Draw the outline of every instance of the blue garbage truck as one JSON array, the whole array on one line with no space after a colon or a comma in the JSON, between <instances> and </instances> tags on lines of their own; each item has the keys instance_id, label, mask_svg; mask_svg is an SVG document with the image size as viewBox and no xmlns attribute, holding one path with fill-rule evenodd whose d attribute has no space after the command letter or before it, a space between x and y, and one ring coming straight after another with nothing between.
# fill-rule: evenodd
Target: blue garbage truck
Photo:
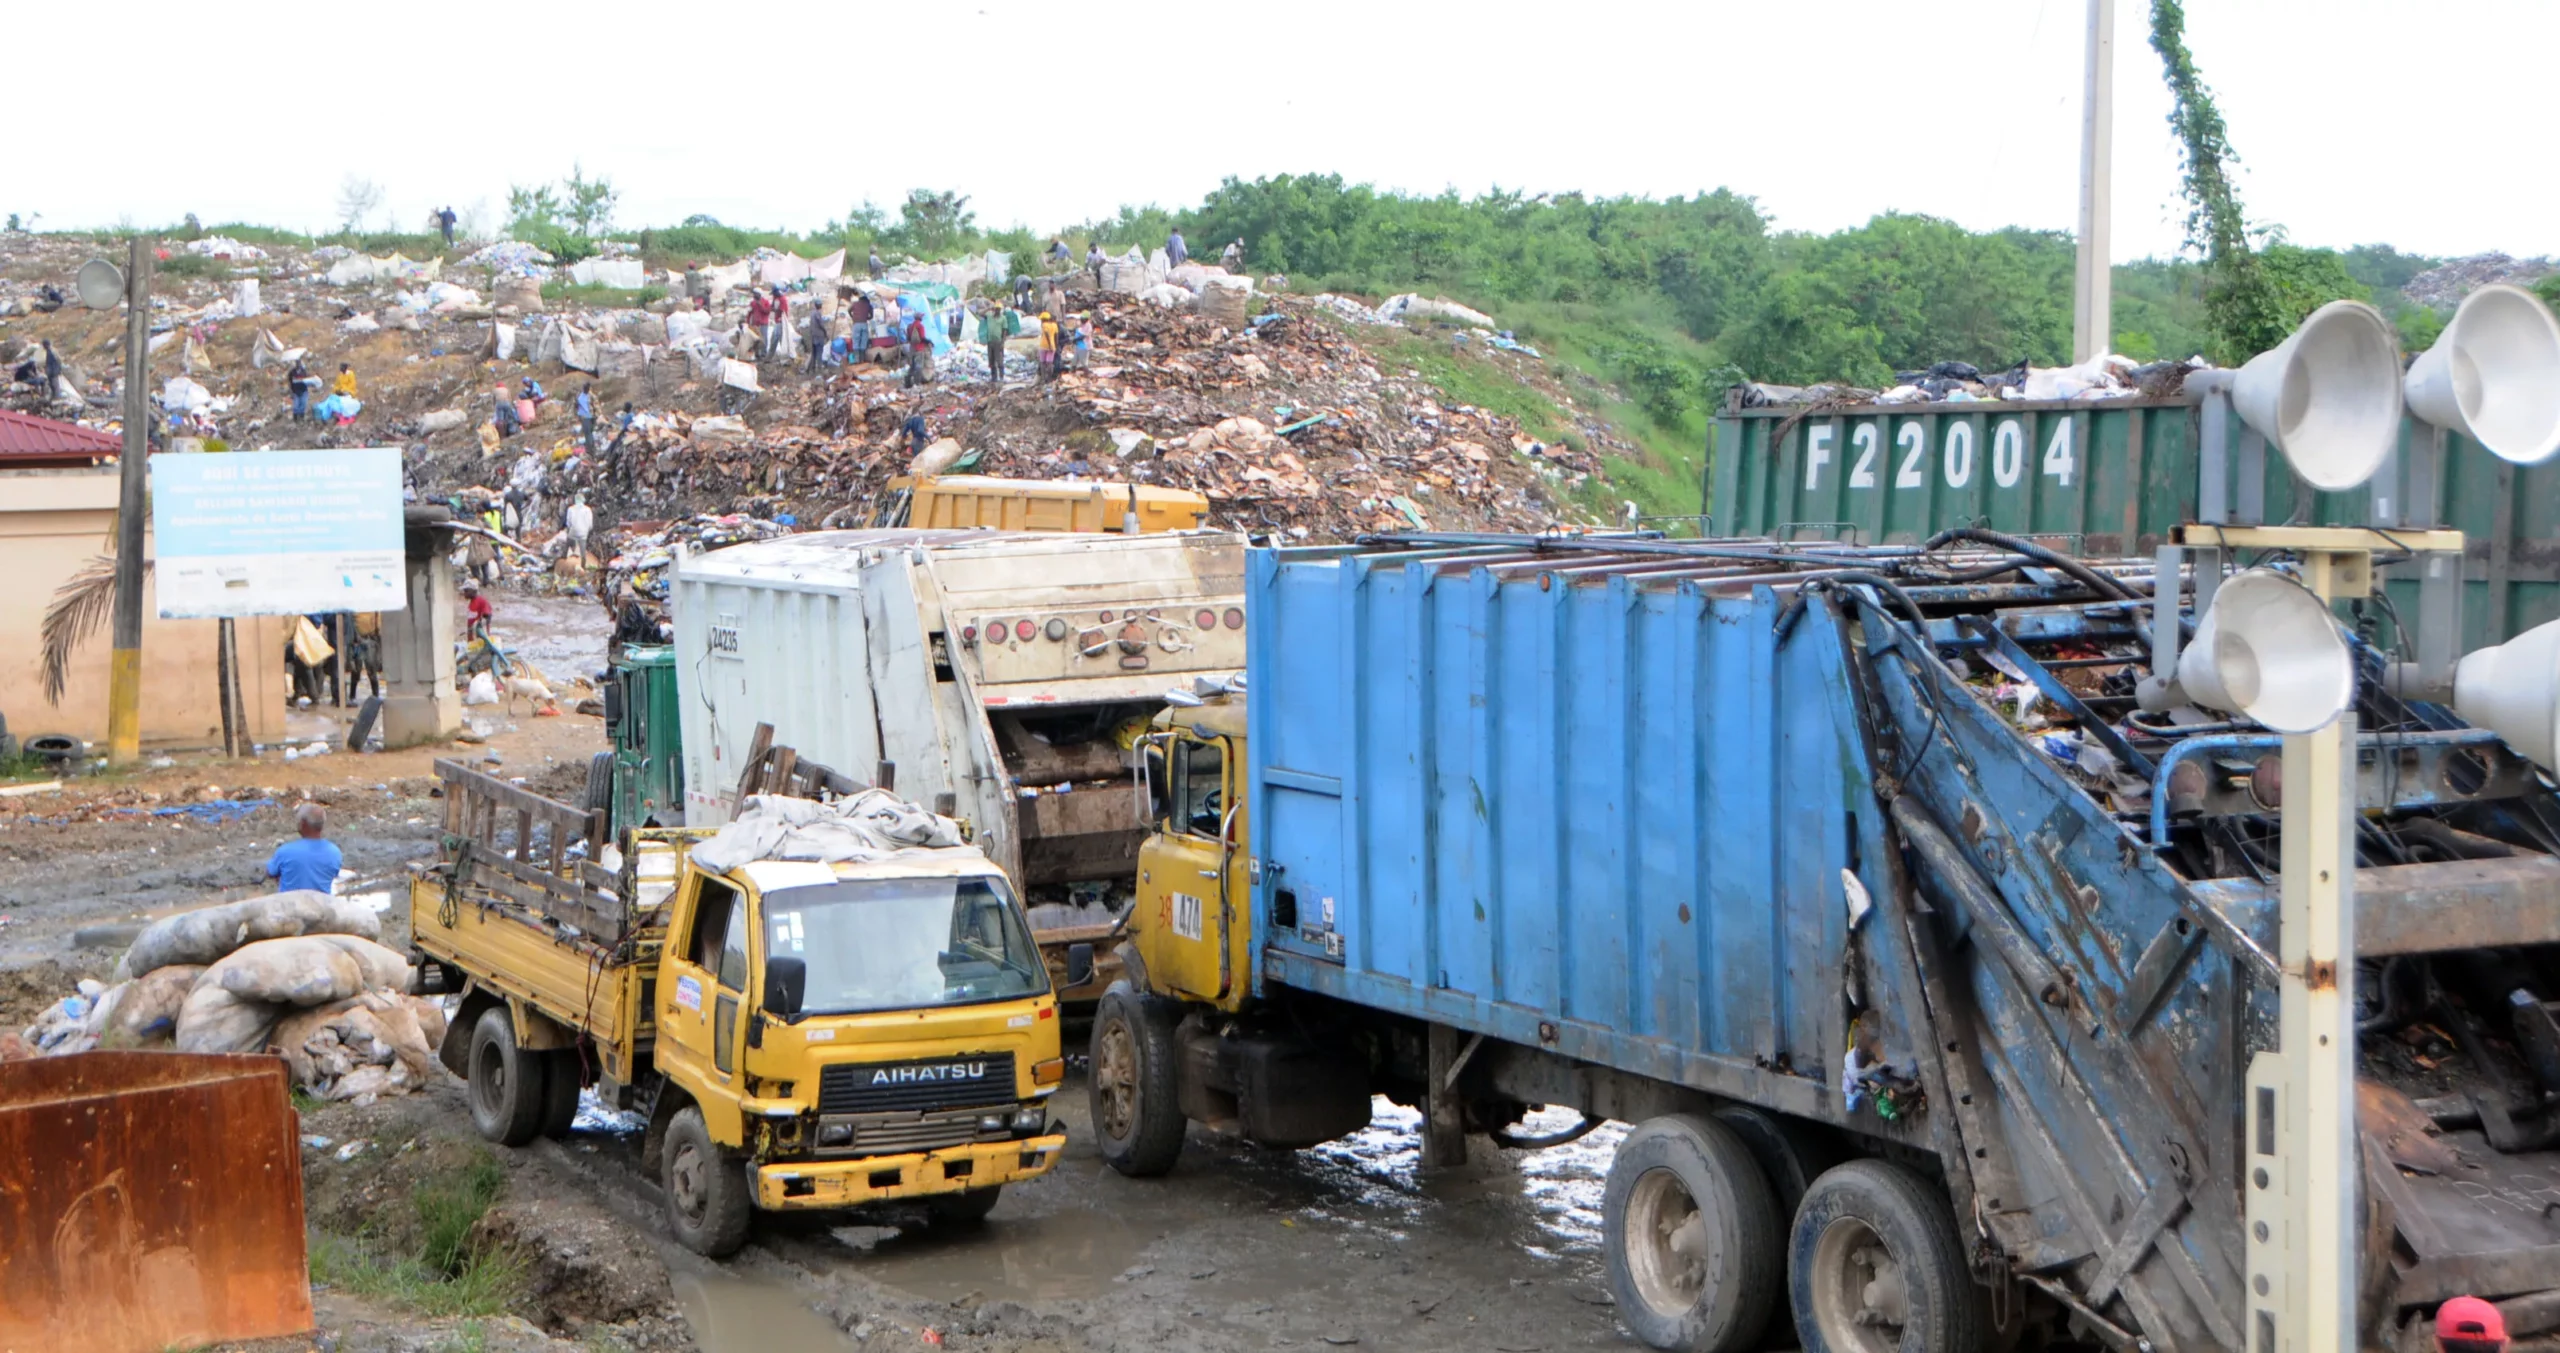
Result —
<instances>
[{"instance_id":1,"label":"blue garbage truck","mask_svg":"<svg viewBox=\"0 0 2560 1353\"><path fill-rule=\"evenodd\" d=\"M1422 1109L1425 1165L1463 1160L1470 1134L1531 1150L1612 1119L1629 1125L1604 1187L1604 1265L1628 1330L1657 1349L1747 1350L1792 1331L1807 1350L1950 1352L2054 1340L2153 1350L2253 1349L2243 1191L2268 1143L2246 1129L2249 1059L2276 1040L2279 739L2243 720L2145 712L2134 695L2151 657L2152 560L2089 561L1979 530L1895 547L1621 538L1412 537L1250 552L1247 682L1168 709L1140 743L1140 895L1091 1036L1093 1117L1100 1154L1130 1176L1172 1171L1191 1125L1286 1149L1360 1130L1378 1094ZM2476 1293L2560 1319L2560 807L2545 769L2436 706L2392 698L2371 644L2360 647L2356 903L2359 1132L2357 1316L2367 1347L2392 1347L2446 1297ZM1539 1138L1523 1126L1536 1106L1579 1109L1581 1126Z\"/></svg>"}]
</instances>

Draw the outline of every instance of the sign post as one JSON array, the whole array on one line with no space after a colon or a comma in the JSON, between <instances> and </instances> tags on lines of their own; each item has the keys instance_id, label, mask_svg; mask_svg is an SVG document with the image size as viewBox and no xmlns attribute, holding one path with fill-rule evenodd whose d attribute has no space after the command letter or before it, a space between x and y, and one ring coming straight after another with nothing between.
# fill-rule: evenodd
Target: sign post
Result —
<instances>
[{"instance_id":1,"label":"sign post","mask_svg":"<svg viewBox=\"0 0 2560 1353\"><path fill-rule=\"evenodd\" d=\"M160 456L152 465L158 552L156 575L159 614L164 618L224 618L244 616L405 610L401 453L395 448Z\"/></svg>"}]
</instances>

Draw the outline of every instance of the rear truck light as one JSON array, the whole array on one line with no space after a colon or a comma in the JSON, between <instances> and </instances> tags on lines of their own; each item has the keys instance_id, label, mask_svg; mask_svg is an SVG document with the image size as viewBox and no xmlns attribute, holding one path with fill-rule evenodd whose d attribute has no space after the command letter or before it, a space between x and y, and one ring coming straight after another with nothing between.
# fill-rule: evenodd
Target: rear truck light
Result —
<instances>
[{"instance_id":1,"label":"rear truck light","mask_svg":"<svg viewBox=\"0 0 2560 1353\"><path fill-rule=\"evenodd\" d=\"M1115 612L1108 610L1104 610L1099 613L1099 622L1106 625L1113 622L1115 618Z\"/></svg>"},{"instance_id":2,"label":"rear truck light","mask_svg":"<svg viewBox=\"0 0 2560 1353\"><path fill-rule=\"evenodd\" d=\"M1224 613L1224 623L1227 628L1234 630L1240 630L1244 627L1245 616L1241 608L1229 607Z\"/></svg>"},{"instance_id":3,"label":"rear truck light","mask_svg":"<svg viewBox=\"0 0 2560 1353\"><path fill-rule=\"evenodd\" d=\"M1064 619L1054 617L1046 622L1043 631L1046 638L1052 641L1062 641L1067 638L1070 632L1070 627Z\"/></svg>"},{"instance_id":4,"label":"rear truck light","mask_svg":"<svg viewBox=\"0 0 2560 1353\"><path fill-rule=\"evenodd\" d=\"M1056 1014L1055 1007L1041 1007L1037 1013L1036 1019L1045 1020L1054 1018Z\"/></svg>"},{"instance_id":5,"label":"rear truck light","mask_svg":"<svg viewBox=\"0 0 2560 1353\"><path fill-rule=\"evenodd\" d=\"M1009 1117L1000 1113L981 1116L977 1125L980 1134L995 1134L1007 1132L1009 1128Z\"/></svg>"},{"instance_id":6,"label":"rear truck light","mask_svg":"<svg viewBox=\"0 0 2560 1353\"><path fill-rule=\"evenodd\" d=\"M1036 1062L1032 1068L1032 1080L1035 1085L1057 1085L1063 1080L1064 1063L1062 1058Z\"/></svg>"},{"instance_id":7,"label":"rear truck light","mask_svg":"<svg viewBox=\"0 0 2560 1353\"><path fill-rule=\"evenodd\" d=\"M963 626L961 633L961 639L964 644L975 644L979 632L975 625Z\"/></svg>"},{"instance_id":8,"label":"rear truck light","mask_svg":"<svg viewBox=\"0 0 2560 1353\"><path fill-rule=\"evenodd\" d=\"M1013 1120L1013 1127L1018 1132L1036 1135L1047 1125L1047 1113L1045 1108L1035 1108L1021 1111L1015 1114Z\"/></svg>"},{"instance_id":9,"label":"rear truck light","mask_svg":"<svg viewBox=\"0 0 2560 1353\"><path fill-rule=\"evenodd\" d=\"M1214 611L1207 609L1202 609L1195 615L1195 627L1204 630L1214 629L1217 625L1218 617Z\"/></svg>"},{"instance_id":10,"label":"rear truck light","mask_svg":"<svg viewBox=\"0 0 2560 1353\"><path fill-rule=\"evenodd\" d=\"M1037 632L1037 628L1032 620L1026 618L1015 622L1014 632L1017 638L1024 641L1032 639Z\"/></svg>"},{"instance_id":11,"label":"rear truck light","mask_svg":"<svg viewBox=\"0 0 2560 1353\"><path fill-rule=\"evenodd\" d=\"M1008 629L1007 622L999 618L990 618L979 623L987 641L991 643L1000 643L1005 639Z\"/></svg>"}]
</instances>

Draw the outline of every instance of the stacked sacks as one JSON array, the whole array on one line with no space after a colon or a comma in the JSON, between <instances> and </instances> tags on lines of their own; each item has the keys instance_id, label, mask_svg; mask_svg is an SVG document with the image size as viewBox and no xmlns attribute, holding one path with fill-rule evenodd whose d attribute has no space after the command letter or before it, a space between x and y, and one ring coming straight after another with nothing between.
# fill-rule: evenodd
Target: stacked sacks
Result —
<instances>
[{"instance_id":1,"label":"stacked sacks","mask_svg":"<svg viewBox=\"0 0 2560 1353\"><path fill-rule=\"evenodd\" d=\"M115 968L113 984L84 983L82 992L51 1009L26 1036L30 1047L55 1056L98 1048L171 1044L184 1053L254 1053L276 1048L292 1063L298 1084L322 1098L362 1100L423 1086L445 1026L442 1010L433 1000L404 994L414 983L407 959L378 943L380 921L365 905L314 891L292 891L199 909L156 921L142 931Z\"/></svg>"}]
</instances>

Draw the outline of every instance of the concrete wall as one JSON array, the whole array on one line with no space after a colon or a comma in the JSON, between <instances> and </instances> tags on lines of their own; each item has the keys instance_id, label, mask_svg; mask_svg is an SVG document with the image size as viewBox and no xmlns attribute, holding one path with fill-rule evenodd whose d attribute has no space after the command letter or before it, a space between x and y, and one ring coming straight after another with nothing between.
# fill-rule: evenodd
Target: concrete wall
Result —
<instances>
[{"instance_id":1,"label":"concrete wall","mask_svg":"<svg viewBox=\"0 0 2560 1353\"><path fill-rule=\"evenodd\" d=\"M47 705L42 684L41 620L57 589L94 557L109 554L119 479L113 465L94 469L0 470L0 714L16 737L63 732L104 745L111 626L103 621L77 651L60 705ZM156 619L156 598L146 581L143 641L142 739L147 747L172 748L219 746L221 726L217 670L217 621ZM251 740L272 743L282 738L285 706L284 627L280 617L238 621L239 664Z\"/></svg>"}]
</instances>

